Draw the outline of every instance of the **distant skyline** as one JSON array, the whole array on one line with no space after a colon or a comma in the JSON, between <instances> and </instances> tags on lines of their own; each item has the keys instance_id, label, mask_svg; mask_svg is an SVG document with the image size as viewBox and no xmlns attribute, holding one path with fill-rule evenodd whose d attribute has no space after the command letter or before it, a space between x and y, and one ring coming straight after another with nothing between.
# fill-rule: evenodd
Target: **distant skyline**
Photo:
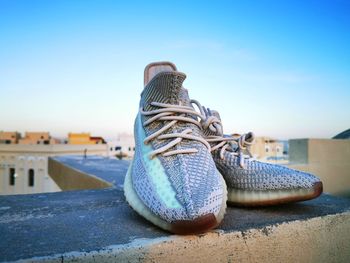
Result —
<instances>
[{"instance_id":1,"label":"distant skyline","mask_svg":"<svg viewBox=\"0 0 350 263\"><path fill-rule=\"evenodd\" d=\"M174 62L180 70L187 75L184 85L189 91L190 96L205 105L220 112L226 133L241 133L252 131L258 136L271 136L279 139L296 138L330 138L350 127L350 2L337 0L333 1L103 1L32 1L0 0L0 130L11 131L49 131L53 137L64 137L70 132L86 132L111 139L124 132L131 133L143 85L143 69L150 62L168 60Z\"/></svg>"}]
</instances>

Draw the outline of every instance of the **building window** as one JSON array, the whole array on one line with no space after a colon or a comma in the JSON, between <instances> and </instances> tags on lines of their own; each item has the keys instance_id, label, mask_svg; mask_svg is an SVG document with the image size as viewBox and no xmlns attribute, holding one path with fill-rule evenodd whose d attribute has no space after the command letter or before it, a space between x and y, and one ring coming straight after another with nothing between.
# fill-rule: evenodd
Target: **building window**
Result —
<instances>
[{"instance_id":1,"label":"building window","mask_svg":"<svg viewBox=\"0 0 350 263\"><path fill-rule=\"evenodd\" d=\"M28 186L33 187L34 185L34 169L29 169L28 172Z\"/></svg>"},{"instance_id":2,"label":"building window","mask_svg":"<svg viewBox=\"0 0 350 263\"><path fill-rule=\"evenodd\" d=\"M15 168L10 168L9 171L9 184L12 186L16 185L15 184Z\"/></svg>"},{"instance_id":3,"label":"building window","mask_svg":"<svg viewBox=\"0 0 350 263\"><path fill-rule=\"evenodd\" d=\"M131 147L129 147L128 150L131 151Z\"/></svg>"},{"instance_id":4,"label":"building window","mask_svg":"<svg viewBox=\"0 0 350 263\"><path fill-rule=\"evenodd\" d=\"M268 152L269 152L269 148L265 148L265 151Z\"/></svg>"},{"instance_id":5,"label":"building window","mask_svg":"<svg viewBox=\"0 0 350 263\"><path fill-rule=\"evenodd\" d=\"M116 146L115 148L115 152L116 151L123 149L119 146Z\"/></svg>"}]
</instances>

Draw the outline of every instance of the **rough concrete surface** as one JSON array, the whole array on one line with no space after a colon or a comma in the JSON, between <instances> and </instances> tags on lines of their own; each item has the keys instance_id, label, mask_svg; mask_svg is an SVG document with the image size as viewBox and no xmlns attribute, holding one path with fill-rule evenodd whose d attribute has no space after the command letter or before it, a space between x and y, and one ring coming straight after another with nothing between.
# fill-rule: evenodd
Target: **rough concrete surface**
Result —
<instances>
[{"instance_id":1,"label":"rough concrete surface","mask_svg":"<svg viewBox=\"0 0 350 263\"><path fill-rule=\"evenodd\" d=\"M304 221L294 221L261 229L253 229L242 231L227 232L218 230L199 236L174 236L152 239L137 239L127 245L110 246L103 249L87 253L77 252L72 252L51 257L39 258L31 260L34 262L39 260L45 262L75 262L79 261L86 262L349 262L350 255L349 228L350 213L326 216L321 218L315 218Z\"/></svg>"},{"instance_id":2,"label":"rough concrete surface","mask_svg":"<svg viewBox=\"0 0 350 263\"><path fill-rule=\"evenodd\" d=\"M70 191L54 193L0 197L0 261L13 261L20 260L64 262L75 261L108 262L239 262L350 262L350 200L324 194L319 199L294 204L254 209L228 208L224 221L218 230L198 236L175 236L161 230L137 215L126 203L121 186L127 167L126 163L115 161L116 170L106 168L109 161L102 158L84 166L82 162L77 165L70 159L70 166L85 172L99 176L92 172L100 167L104 172L104 176L115 182L116 187L107 189Z\"/></svg>"}]
</instances>

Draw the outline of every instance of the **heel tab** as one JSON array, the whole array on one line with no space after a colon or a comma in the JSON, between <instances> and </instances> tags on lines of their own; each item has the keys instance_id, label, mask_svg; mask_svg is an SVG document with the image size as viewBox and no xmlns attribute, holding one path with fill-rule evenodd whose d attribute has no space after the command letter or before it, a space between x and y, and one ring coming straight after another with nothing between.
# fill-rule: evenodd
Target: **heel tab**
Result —
<instances>
[{"instance_id":1,"label":"heel tab","mask_svg":"<svg viewBox=\"0 0 350 263\"><path fill-rule=\"evenodd\" d=\"M144 86L146 86L152 78L156 75L161 72L177 71L176 65L171 62L165 61L161 61L163 62L154 62L149 64L145 67L144 74Z\"/></svg>"}]
</instances>

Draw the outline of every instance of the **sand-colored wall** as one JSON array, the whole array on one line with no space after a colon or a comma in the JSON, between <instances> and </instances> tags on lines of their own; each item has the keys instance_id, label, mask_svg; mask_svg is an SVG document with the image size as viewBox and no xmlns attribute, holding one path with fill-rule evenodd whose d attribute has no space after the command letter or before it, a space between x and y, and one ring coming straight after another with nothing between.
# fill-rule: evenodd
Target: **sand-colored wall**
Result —
<instances>
[{"instance_id":1,"label":"sand-colored wall","mask_svg":"<svg viewBox=\"0 0 350 263\"><path fill-rule=\"evenodd\" d=\"M338 195L343 195L350 196L350 140L319 139L302 139L300 140L290 140L290 162L289 167L300 170L312 173L320 177L324 185L324 191L327 192Z\"/></svg>"},{"instance_id":2,"label":"sand-colored wall","mask_svg":"<svg viewBox=\"0 0 350 263\"><path fill-rule=\"evenodd\" d=\"M44 142L49 143L51 138L49 132L26 132L25 135L25 137L19 140L18 143L20 144L29 145L44 144Z\"/></svg>"},{"instance_id":3,"label":"sand-colored wall","mask_svg":"<svg viewBox=\"0 0 350 263\"><path fill-rule=\"evenodd\" d=\"M0 141L5 142L5 141L9 141L13 144L17 143L21 136L20 133L16 132L8 132L0 131Z\"/></svg>"}]
</instances>

